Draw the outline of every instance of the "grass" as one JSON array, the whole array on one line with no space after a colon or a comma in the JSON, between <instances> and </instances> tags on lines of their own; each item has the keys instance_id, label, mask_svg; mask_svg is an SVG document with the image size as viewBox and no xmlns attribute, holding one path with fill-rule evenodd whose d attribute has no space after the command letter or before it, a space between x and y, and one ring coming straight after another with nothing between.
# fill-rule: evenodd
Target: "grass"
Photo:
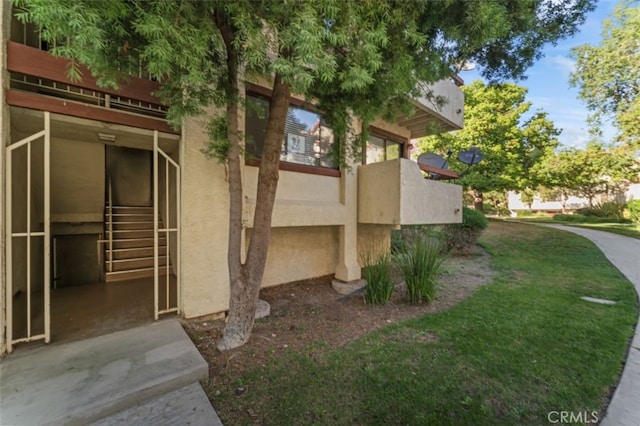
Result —
<instances>
[{"instance_id":1,"label":"grass","mask_svg":"<svg viewBox=\"0 0 640 426\"><path fill-rule=\"evenodd\" d=\"M542 218L537 218L527 217L525 218L519 218L519 221L552 223L556 224L600 230L625 236L637 239L640 239L640 224L638 223L627 224L611 223L600 223L596 224L578 223L570 223L550 220L548 217Z\"/></svg>"},{"instance_id":2,"label":"grass","mask_svg":"<svg viewBox=\"0 0 640 426\"><path fill-rule=\"evenodd\" d=\"M496 278L458 305L445 312L429 315L387 327L340 349L316 345L305 352L285 352L275 355L267 365L259 366L241 375L227 369L232 382L247 389L240 397L231 389L208 389L211 399L225 424L380 424L486 425L491 424L547 424L550 411L596 412L601 419L607 398L618 380L637 316L637 303L633 288L590 242L578 236L518 223L493 222L480 240L491 255ZM584 295L614 300L619 303L611 306L583 302L579 298Z\"/></svg>"}]
</instances>

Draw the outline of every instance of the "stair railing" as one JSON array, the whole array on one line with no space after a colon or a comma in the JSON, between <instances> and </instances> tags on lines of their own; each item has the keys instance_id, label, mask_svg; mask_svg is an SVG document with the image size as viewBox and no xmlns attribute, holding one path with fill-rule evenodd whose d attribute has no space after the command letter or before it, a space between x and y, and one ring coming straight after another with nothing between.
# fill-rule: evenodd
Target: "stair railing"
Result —
<instances>
[{"instance_id":1,"label":"stair railing","mask_svg":"<svg viewBox=\"0 0 640 426\"><path fill-rule=\"evenodd\" d=\"M107 232L108 236L108 272L112 272L113 268L113 219L112 188L112 181L111 176L107 173L107 198L108 220L108 228Z\"/></svg>"}]
</instances>

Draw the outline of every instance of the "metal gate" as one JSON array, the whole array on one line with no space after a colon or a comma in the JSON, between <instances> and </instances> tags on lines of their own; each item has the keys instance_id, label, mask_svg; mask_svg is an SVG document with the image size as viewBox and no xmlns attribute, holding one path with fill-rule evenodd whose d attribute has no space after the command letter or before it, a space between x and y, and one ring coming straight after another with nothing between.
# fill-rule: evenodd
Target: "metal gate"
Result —
<instances>
[{"instance_id":1,"label":"metal gate","mask_svg":"<svg viewBox=\"0 0 640 426\"><path fill-rule=\"evenodd\" d=\"M180 165L159 147L158 131L154 131L153 140L154 149L153 153L154 211L154 318L158 321L160 314L175 313L180 314L181 299L180 288L180 263L179 254L180 234L179 230L180 216ZM159 246L161 238L165 246L165 257L164 268L160 264Z\"/></svg>"},{"instance_id":2,"label":"metal gate","mask_svg":"<svg viewBox=\"0 0 640 426\"><path fill-rule=\"evenodd\" d=\"M6 162L6 218L7 338L7 351L11 352L14 344L44 339L47 344L50 340L50 138L50 112L44 112L43 129L8 146Z\"/></svg>"}]
</instances>

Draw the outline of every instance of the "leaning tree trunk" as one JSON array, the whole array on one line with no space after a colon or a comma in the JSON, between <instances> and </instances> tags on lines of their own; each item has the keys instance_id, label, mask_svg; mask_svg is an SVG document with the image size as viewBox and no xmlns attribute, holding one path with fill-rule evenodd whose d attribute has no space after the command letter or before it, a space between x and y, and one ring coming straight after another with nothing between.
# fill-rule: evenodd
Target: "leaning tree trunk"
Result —
<instances>
[{"instance_id":1,"label":"leaning tree trunk","mask_svg":"<svg viewBox=\"0 0 640 426\"><path fill-rule=\"evenodd\" d=\"M483 192L479 191L474 191L474 209L480 211L480 212L484 212L484 203Z\"/></svg>"},{"instance_id":2,"label":"leaning tree trunk","mask_svg":"<svg viewBox=\"0 0 640 426\"><path fill-rule=\"evenodd\" d=\"M236 348L249 340L254 323L256 307L265 267L270 238L272 214L279 175L280 155L290 97L290 87L277 76L274 81L273 94L271 99L263 152L258 177L256 204L252 231L248 249L246 263L239 268L240 273L230 277L230 302L229 313L222 337L217 346L220 351ZM240 248L239 240L232 248L230 234L229 257L231 274L233 257L233 264L239 260ZM241 203L239 212L233 212L238 215L241 221Z\"/></svg>"}]
</instances>

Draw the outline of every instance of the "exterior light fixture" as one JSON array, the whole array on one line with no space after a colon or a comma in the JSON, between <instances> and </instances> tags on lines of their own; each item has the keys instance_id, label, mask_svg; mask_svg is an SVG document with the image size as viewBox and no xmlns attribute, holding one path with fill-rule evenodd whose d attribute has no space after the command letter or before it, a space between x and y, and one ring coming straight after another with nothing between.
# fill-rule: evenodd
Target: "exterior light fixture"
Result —
<instances>
[{"instance_id":1,"label":"exterior light fixture","mask_svg":"<svg viewBox=\"0 0 640 426\"><path fill-rule=\"evenodd\" d=\"M116 138L116 135L112 134L102 133L98 133L98 139L103 142L110 143L111 143L115 142Z\"/></svg>"}]
</instances>

